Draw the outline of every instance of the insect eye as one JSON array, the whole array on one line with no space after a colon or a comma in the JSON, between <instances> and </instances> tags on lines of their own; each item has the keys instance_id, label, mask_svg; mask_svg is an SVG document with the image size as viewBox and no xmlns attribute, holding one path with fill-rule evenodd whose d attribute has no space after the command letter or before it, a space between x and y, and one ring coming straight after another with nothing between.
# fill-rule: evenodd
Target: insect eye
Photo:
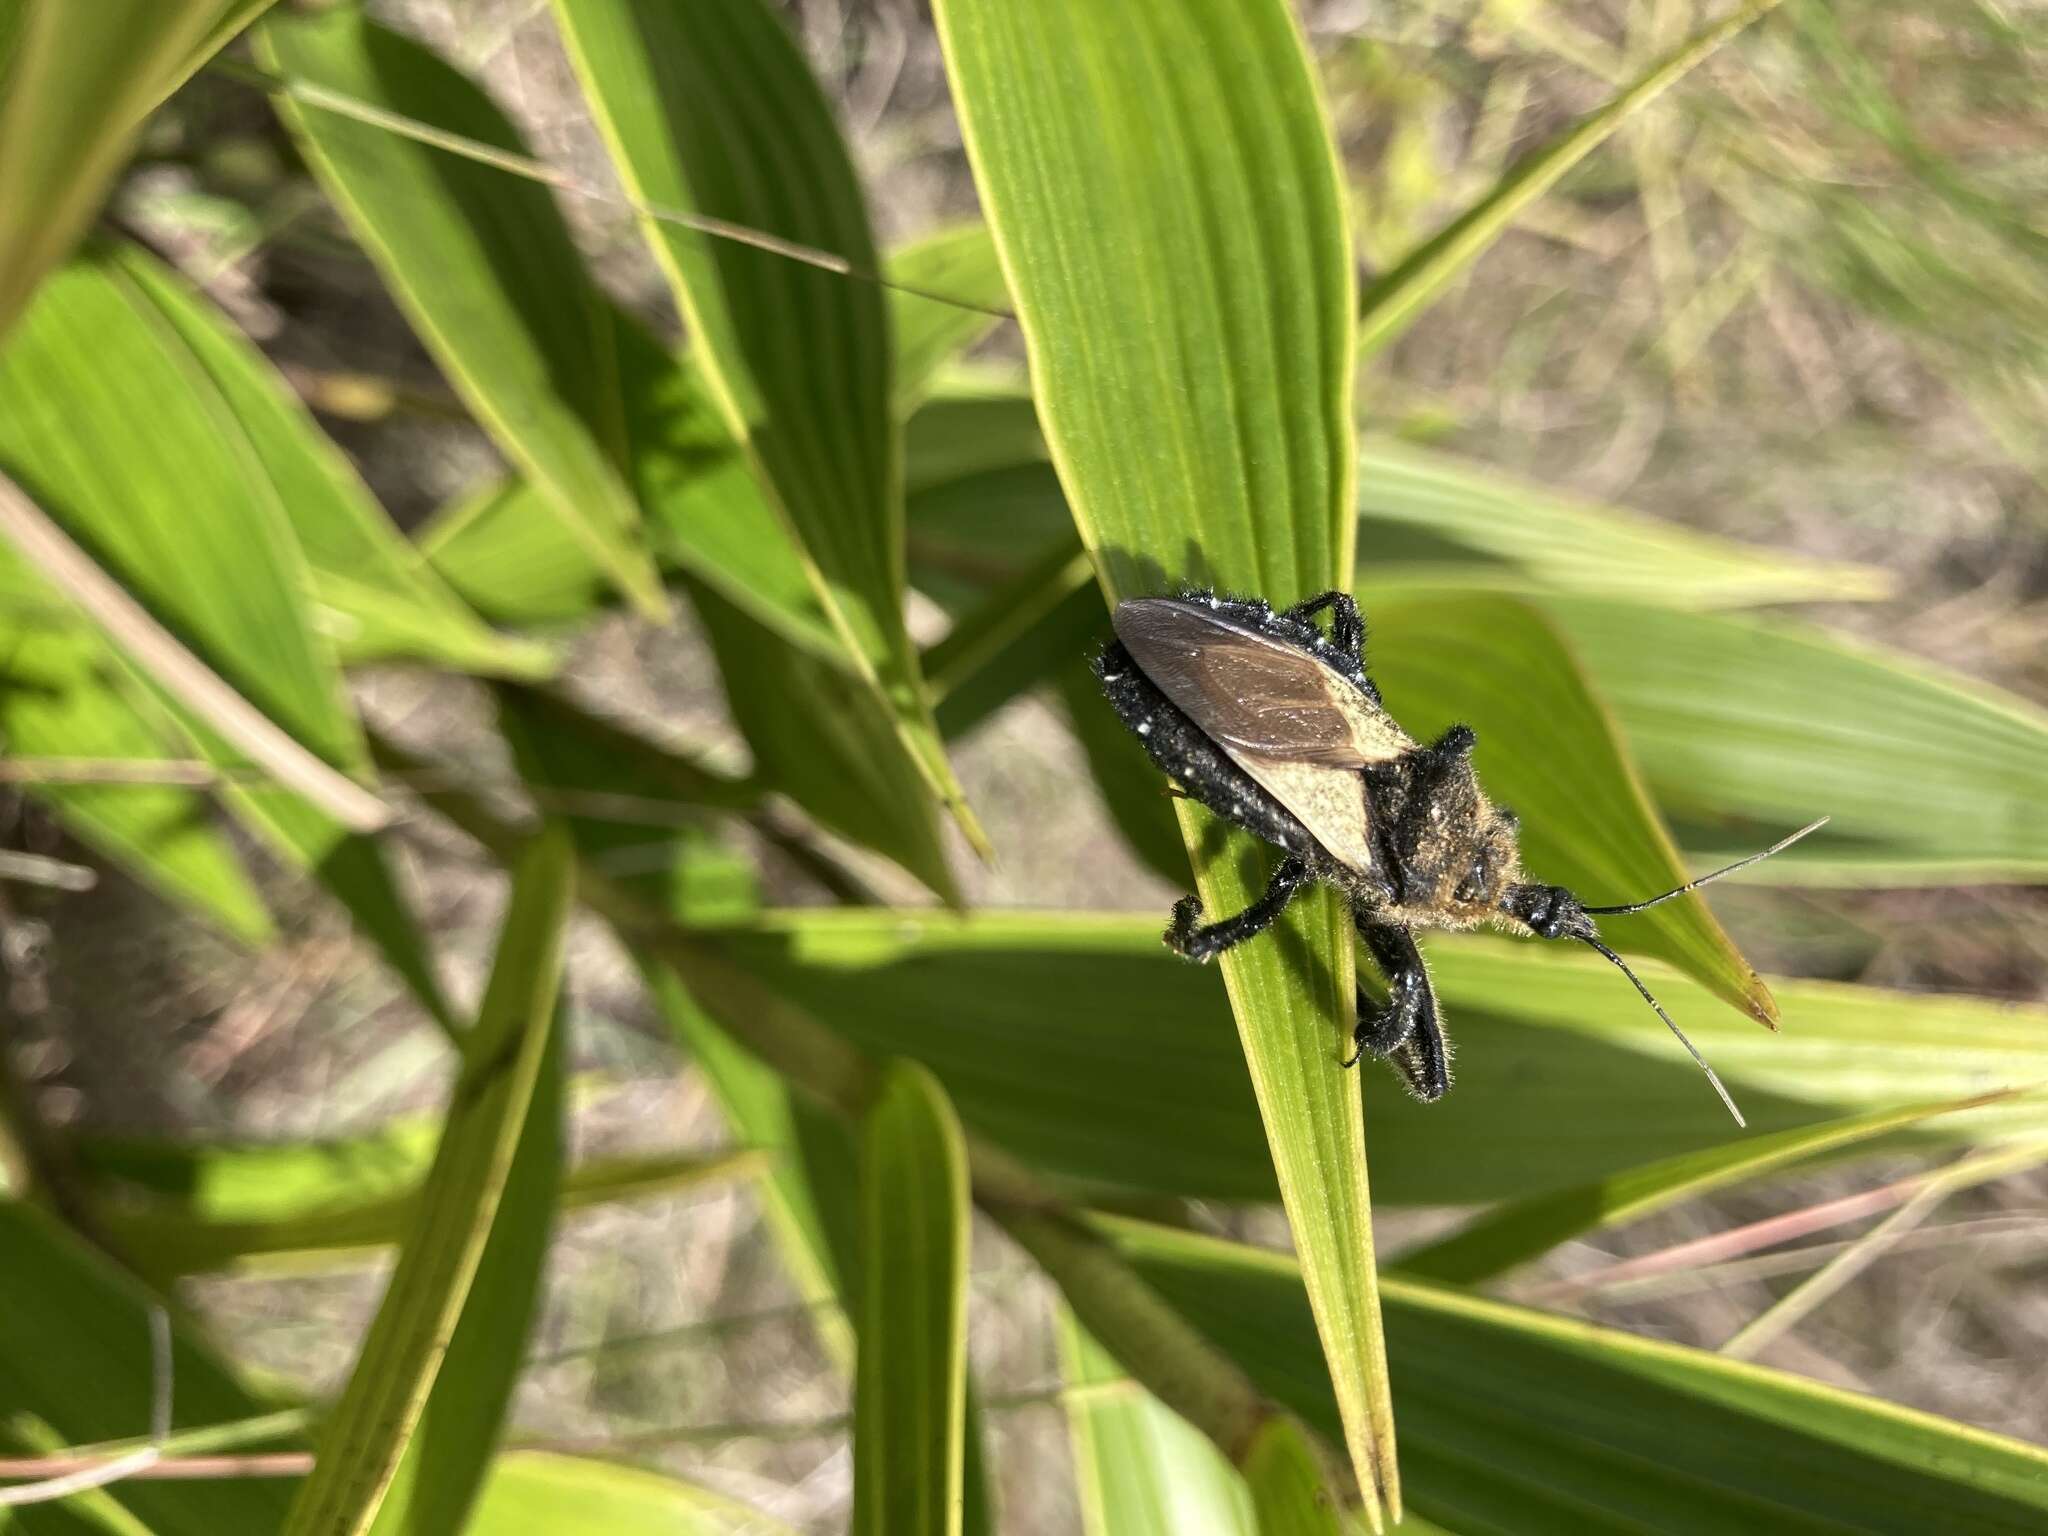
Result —
<instances>
[{"instance_id":1,"label":"insect eye","mask_svg":"<svg viewBox=\"0 0 2048 1536\"><path fill-rule=\"evenodd\" d=\"M1482 861L1475 861L1454 893L1457 900L1468 903L1477 901L1483 896L1488 882L1486 864Z\"/></svg>"}]
</instances>

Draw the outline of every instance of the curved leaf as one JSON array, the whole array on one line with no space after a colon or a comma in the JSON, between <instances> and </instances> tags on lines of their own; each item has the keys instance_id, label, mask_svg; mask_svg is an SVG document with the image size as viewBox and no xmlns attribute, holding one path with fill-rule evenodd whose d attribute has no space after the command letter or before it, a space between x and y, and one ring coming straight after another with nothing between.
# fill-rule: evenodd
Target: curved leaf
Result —
<instances>
[{"instance_id":1,"label":"curved leaf","mask_svg":"<svg viewBox=\"0 0 2048 1536\"><path fill-rule=\"evenodd\" d=\"M2048 867L2048 715L2029 702L1910 657L1784 621L1679 613L1588 600L1556 603L1551 609L1612 702L1653 788L1702 864L1757 837L1757 830L1809 820L1795 806L1834 817L1824 836L1801 843L1757 870L1764 879L1839 884L2039 881Z\"/></svg>"},{"instance_id":2,"label":"curved leaf","mask_svg":"<svg viewBox=\"0 0 2048 1536\"><path fill-rule=\"evenodd\" d=\"M855 1385L853 1531L856 1536L957 1536L962 1529L969 1192L965 1140L942 1087L923 1067L900 1063L890 1070L863 1129L861 1148L861 1321Z\"/></svg>"},{"instance_id":3,"label":"curved leaf","mask_svg":"<svg viewBox=\"0 0 2048 1536\"><path fill-rule=\"evenodd\" d=\"M651 1471L612 1462L523 1449L496 1460L475 1513L463 1530L470 1536L560 1536L586 1530L606 1532L608 1536L794 1536L789 1526L711 1491Z\"/></svg>"},{"instance_id":4,"label":"curved leaf","mask_svg":"<svg viewBox=\"0 0 2048 1536\"><path fill-rule=\"evenodd\" d=\"M1024 334L1042 426L1077 526L1110 599L1160 592L1179 582L1211 582L1291 604L1336 585L1352 568L1352 260L1336 160L1294 16L1276 0L1138 0L1113 7L1069 2L1021 7L990 0L942 0L934 9L967 148ZM1300 899L1272 937L1230 952L1221 962L1344 1413L1345 1441L1369 1511L1400 1508L1391 1412L1379 1331L1357 1086L1335 1063L1355 1013L1349 914L1328 892ZM1240 911L1264 886L1264 858L1184 805L1181 816L1204 902L1217 914Z\"/></svg>"},{"instance_id":5,"label":"curved leaf","mask_svg":"<svg viewBox=\"0 0 2048 1536\"><path fill-rule=\"evenodd\" d=\"M688 323L699 363L732 436L746 448L768 500L796 537L817 596L865 682L882 690L918 772L976 846L988 850L945 756L905 625L901 442L892 419L890 331L879 287L754 247L643 218ZM582 0L556 6L558 23L623 180L644 206L681 208L838 256L858 275L875 276L879 264L853 168L824 97L779 17L758 0L701 0L686 8L656 0Z\"/></svg>"},{"instance_id":6,"label":"curved leaf","mask_svg":"<svg viewBox=\"0 0 2048 1536\"><path fill-rule=\"evenodd\" d=\"M133 284L136 301L154 308L169 328L160 338L165 348L182 348L213 383L267 477L307 559L313 600L340 616L336 643L348 659L395 657L424 659L459 669L521 677L544 676L553 666L548 652L537 645L492 634L445 586L376 502L354 469L253 345L167 269L136 247L121 247L111 259Z\"/></svg>"},{"instance_id":7,"label":"curved leaf","mask_svg":"<svg viewBox=\"0 0 2048 1536\"><path fill-rule=\"evenodd\" d=\"M95 10L90 40L78 36L76 10L61 0L16 0L11 17L0 18L0 42L0 336L5 334L44 275L64 259L87 228L127 155L130 143L147 113L269 0L107 0Z\"/></svg>"},{"instance_id":8,"label":"curved leaf","mask_svg":"<svg viewBox=\"0 0 2048 1536\"><path fill-rule=\"evenodd\" d=\"M1621 977L1599 959L1493 938L1448 935L1431 943L1432 969L1459 1052L1457 1084L1439 1104L1414 1103L1385 1071L1366 1079L1377 1189L1383 1201L1444 1205L1550 1194L1686 1153L1755 1143L1775 1132L1822 1126L1847 1115L2048 1082L2048 1010L1957 996L1913 996L1858 986L1780 980L1787 1029L1776 1036L1713 1004L1710 992L1660 965L1646 961L1643 975L1740 1095L1753 1127L1744 1143L1696 1071ZM723 936L731 956L870 1054L920 1059L938 1075L971 1130L1079 1191L1270 1201L1277 1187L1222 1000L1203 973L1168 954L1157 941L1165 914L980 913L969 916L889 910L769 912L755 931ZM2039 1105L2002 1099L1927 1120L1916 1133L1945 1143L1986 1144L2039 1130Z\"/></svg>"},{"instance_id":9,"label":"curved leaf","mask_svg":"<svg viewBox=\"0 0 2048 1536\"><path fill-rule=\"evenodd\" d=\"M1646 898L1683 884L1689 874L1660 823L1608 715L1571 653L1539 612L1512 598L1456 592L1364 602L1370 625L1367 664L1391 712L1418 740L1427 741L1458 720L1479 733L1474 764L1490 796L1519 813L1526 878L1571 886L1588 905L1611 905ZM1777 1015L1767 987L1742 958L1696 891L1640 914L1606 920L1603 932L1614 947L1669 959L1761 1023L1773 1024Z\"/></svg>"},{"instance_id":10,"label":"curved leaf","mask_svg":"<svg viewBox=\"0 0 2048 1536\"><path fill-rule=\"evenodd\" d=\"M259 56L291 84L278 101L279 111L443 371L509 460L543 493L547 505L618 588L650 618L667 610L653 562L639 540L637 507L617 464L623 434L610 314L587 274L548 189L319 106L322 90L436 126L512 154L524 153L514 128L476 85L421 46L369 22L353 7L270 18L258 31Z\"/></svg>"},{"instance_id":11,"label":"curved leaf","mask_svg":"<svg viewBox=\"0 0 2048 1536\"><path fill-rule=\"evenodd\" d=\"M301 1487L283 1529L287 1536L365 1532L393 1487L406 1505L415 1497L455 1496L439 1477L459 1478L490 1449L474 1402L450 1410L477 1382L475 1374L452 1385L453 1398L436 1390L473 1296L489 1310L476 1315L489 1340L470 1347L516 1358L525 1327L517 1275L494 1273L478 1278L487 1251L507 1263L540 1257L529 1230L537 1215L543 1223L555 1180L550 1160L536 1151L523 1161L516 1157L550 1053L565 926L572 895L571 856L566 836L551 829L521 856L492 974L454 1089L443 1134L391 1280L341 1397L324 1425L314 1471ZM416 1433L447 1410L465 1419L465 1446L454 1467L437 1469L435 1485L418 1486L415 1466L395 1485ZM503 1205L505 1219L525 1229L489 1247ZM544 1198L531 1199L536 1180Z\"/></svg>"},{"instance_id":12,"label":"curved leaf","mask_svg":"<svg viewBox=\"0 0 2048 1536\"><path fill-rule=\"evenodd\" d=\"M1389 1345L1403 1385L1404 1443L1411 1500L1422 1515L1451 1531L1573 1533L1650 1529L1675 1536L1736 1531L1918 1533L1933 1529L1959 1536L2021 1536L2048 1516L2048 1455L2042 1449L1809 1381L1690 1349L1389 1276L1385 1284ZM1314 1424L1335 1427L1335 1406L1320 1375L1308 1308L1295 1262L1282 1255L1168 1229L1105 1219L1104 1229L1133 1265L1274 1394Z\"/></svg>"}]
</instances>

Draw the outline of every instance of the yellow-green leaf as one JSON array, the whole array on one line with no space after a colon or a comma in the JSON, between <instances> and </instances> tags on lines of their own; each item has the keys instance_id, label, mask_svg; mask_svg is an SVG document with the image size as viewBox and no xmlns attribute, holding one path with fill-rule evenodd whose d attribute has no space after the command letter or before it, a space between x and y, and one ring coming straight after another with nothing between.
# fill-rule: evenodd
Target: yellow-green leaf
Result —
<instances>
[{"instance_id":1,"label":"yellow-green leaf","mask_svg":"<svg viewBox=\"0 0 2048 1536\"><path fill-rule=\"evenodd\" d=\"M734 438L745 447L768 500L794 535L821 604L864 684L881 689L917 770L973 843L988 851L944 753L905 624L901 441L892 413L890 326L880 287L773 252L648 218L644 227L688 321L698 362ZM879 261L850 159L819 86L781 20L760 0L700 0L686 8L656 0L581 0L555 6L558 22L624 182L643 204L684 209L838 257L856 274L876 275Z\"/></svg>"},{"instance_id":2,"label":"yellow-green leaf","mask_svg":"<svg viewBox=\"0 0 2048 1536\"><path fill-rule=\"evenodd\" d=\"M42 277L64 259L88 227L144 118L171 90L269 2L265 0L95 0L88 27L81 31L81 11L69 0L13 0L0 16L0 31L13 30L0 46L0 336L8 330Z\"/></svg>"},{"instance_id":3,"label":"yellow-green leaf","mask_svg":"<svg viewBox=\"0 0 2048 1536\"><path fill-rule=\"evenodd\" d=\"M1352 565L1354 281L1337 161L1294 15L1280 0L1132 0L1120 5L943 0L934 8L967 148L1026 342L1041 425L1076 523L1112 601L1206 581L1289 605L1341 584ZM1331 892L1301 898L1271 936L1225 955L1222 965L1344 1415L1344 1438L1369 1510L1399 1504L1391 1408L1378 1320L1357 1084L1335 1066L1355 1014L1350 916ZM1183 811L1201 897L1217 915L1240 911L1261 891L1267 862L1248 840Z\"/></svg>"},{"instance_id":4,"label":"yellow-green leaf","mask_svg":"<svg viewBox=\"0 0 2048 1536\"><path fill-rule=\"evenodd\" d=\"M647 616L662 617L667 607L651 558L640 539L638 509L619 463L624 434L610 311L591 281L547 188L318 105L326 91L516 154L525 153L511 124L474 83L419 45L373 24L352 7L268 19L258 33L260 57L290 82L278 106L327 189L458 393L597 565Z\"/></svg>"},{"instance_id":5,"label":"yellow-green leaf","mask_svg":"<svg viewBox=\"0 0 2048 1536\"><path fill-rule=\"evenodd\" d=\"M431 1402L451 1340L456 1335L515 1168L515 1156L549 1053L572 882L572 858L565 834L550 829L521 856L492 974L451 1098L444 1131L391 1281L339 1400L323 1427L314 1471L300 1489L284 1528L287 1536L353 1536L370 1528ZM531 1219L526 1180L510 1194L519 1220ZM552 1191L553 1172L537 1157L524 1165ZM494 1333L494 1349L518 1351L518 1343ZM488 1295L504 1299L493 1280Z\"/></svg>"},{"instance_id":6,"label":"yellow-green leaf","mask_svg":"<svg viewBox=\"0 0 2048 1536\"><path fill-rule=\"evenodd\" d=\"M855 1389L853 1522L854 1536L957 1536L962 1528L966 1361L966 1296L970 1210L965 1140L943 1089L929 1071L912 1063L891 1067L861 1139L861 1316Z\"/></svg>"}]
</instances>

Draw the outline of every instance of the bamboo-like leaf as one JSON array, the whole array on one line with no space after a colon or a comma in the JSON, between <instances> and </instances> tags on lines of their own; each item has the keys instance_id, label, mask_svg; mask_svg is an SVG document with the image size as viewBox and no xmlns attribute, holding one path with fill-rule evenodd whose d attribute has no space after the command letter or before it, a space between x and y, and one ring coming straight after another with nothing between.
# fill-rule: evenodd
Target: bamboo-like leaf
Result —
<instances>
[{"instance_id":1,"label":"bamboo-like leaf","mask_svg":"<svg viewBox=\"0 0 2048 1536\"><path fill-rule=\"evenodd\" d=\"M0 1445L12 1452L50 1451L50 1445L30 1446L21 1436L23 1421L43 1425L65 1445L89 1445L147 1436L159 1385L153 1378L149 1306L162 1304L114 1262L38 1208L19 1201L0 1201L0 1248L7 1256L7 1300L0 1308L0 1399L10 1411L0 1422ZM63 1505L8 1511L8 1531L146 1531L167 1536L197 1536L220 1530L278 1530L292 1496L290 1481L257 1479L215 1482L130 1478L107 1489L117 1520L89 1525L63 1518ZM171 1366L173 1430L261 1418L282 1405L253 1391L173 1314ZM254 1442L257 1447L294 1443L295 1432L282 1428Z\"/></svg>"},{"instance_id":2,"label":"bamboo-like leaf","mask_svg":"<svg viewBox=\"0 0 2048 1536\"><path fill-rule=\"evenodd\" d=\"M121 247L110 253L111 263L130 281L139 313L153 308L165 324L159 344L186 353L218 390L290 521L310 571L312 599L341 620L336 643L349 659L400 657L433 661L449 667L530 678L551 671L552 660L545 648L493 634L449 591L375 501L355 470L257 350L219 314L140 248Z\"/></svg>"},{"instance_id":3,"label":"bamboo-like leaf","mask_svg":"<svg viewBox=\"0 0 2048 1536\"><path fill-rule=\"evenodd\" d=\"M1597 1182L1499 1207L1453 1234L1401 1255L1397 1268L1420 1279L1470 1284L1497 1275L1582 1233L1636 1219L1680 1201L1873 1140L1954 1110L1977 1107L1987 1100L1975 1098L1876 1111L1711 1147L1626 1171Z\"/></svg>"},{"instance_id":4,"label":"bamboo-like leaf","mask_svg":"<svg viewBox=\"0 0 2048 1536\"><path fill-rule=\"evenodd\" d=\"M1293 14L1277 0L1138 0L1111 8L1077 3L1018 7L991 0L942 0L934 9L966 145L1024 334L1042 426L1082 539L1111 600L1203 580L1292 604L1340 583L1352 565L1353 263L1335 156ZM1233 951L1221 962L1344 1416L1344 1439L1370 1515L1400 1508L1391 1405L1379 1329L1357 1085L1334 1065L1354 1014L1350 918L1332 893L1300 899L1271 939ZM1209 911L1233 914L1260 893L1266 862L1248 843L1184 809L1182 825Z\"/></svg>"},{"instance_id":5,"label":"bamboo-like leaf","mask_svg":"<svg viewBox=\"0 0 2048 1536\"><path fill-rule=\"evenodd\" d=\"M1359 580L1370 585L1496 586L1538 594L1561 592L1633 599L1669 608L1715 608L1774 602L1876 598L1892 585L1887 573L1869 566L1806 559L1781 550L1745 545L1621 508L1586 504L1456 456L1387 439L1367 438L1360 446Z\"/></svg>"},{"instance_id":6,"label":"bamboo-like leaf","mask_svg":"<svg viewBox=\"0 0 2048 1536\"><path fill-rule=\"evenodd\" d=\"M1745 0L1724 19L1703 29L1608 102L1550 144L1519 161L1484 198L1375 281L1362 296L1358 340L1361 355L1369 357L1384 349L1535 201L1625 122L1738 32L1775 7L1779 0Z\"/></svg>"},{"instance_id":7,"label":"bamboo-like leaf","mask_svg":"<svg viewBox=\"0 0 2048 1536\"><path fill-rule=\"evenodd\" d=\"M2048 1513L2048 1455L2042 1449L1809 1381L1670 1344L1484 1300L1462 1292L1389 1276L1384 1285L1389 1343L1403 1388L1404 1440L1411 1500L1421 1515L1448 1530L1547 1533L1650 1529L1675 1536L1750 1530L2009 1536L2036 1529ZM1133 1265L1280 1399L1313 1424L1335 1428L1335 1405L1320 1375L1311 1318L1296 1264L1284 1255L1130 1221L1105 1221L1104 1227Z\"/></svg>"},{"instance_id":8,"label":"bamboo-like leaf","mask_svg":"<svg viewBox=\"0 0 2048 1536\"><path fill-rule=\"evenodd\" d=\"M930 797L912 777L893 770L901 763L900 734L842 670L780 641L746 613L699 582L687 588L716 657L729 708L754 753L762 780L786 793L826 827L841 836L887 855L949 903L958 902L958 890L948 865Z\"/></svg>"},{"instance_id":9,"label":"bamboo-like leaf","mask_svg":"<svg viewBox=\"0 0 2048 1536\"><path fill-rule=\"evenodd\" d=\"M523 1362L551 1236L564 1155L563 1030L540 1023L546 1042L482 1249L422 1408L367 1530L389 1536L464 1529L497 1448Z\"/></svg>"},{"instance_id":10,"label":"bamboo-like leaf","mask_svg":"<svg viewBox=\"0 0 2048 1536\"><path fill-rule=\"evenodd\" d=\"M1419 740L1430 740L1455 720L1472 725L1480 739L1473 761L1487 792L1522 817L1521 846L1528 878L1569 885L1589 904L1617 904L1655 895L1684 883L1688 873L1662 827L1606 711L1568 649L1540 613L1512 597L1441 592L1380 601L1368 594L1373 674L1393 715ZM1770 991L1737 951L1697 891L1639 915L1609 919L1604 932L1615 947L1669 959L1761 1023L1776 1023Z\"/></svg>"},{"instance_id":11,"label":"bamboo-like leaf","mask_svg":"<svg viewBox=\"0 0 2048 1536\"><path fill-rule=\"evenodd\" d=\"M450 1104L445 1129L391 1282L339 1401L324 1426L314 1472L301 1487L284 1528L287 1536L369 1530L425 1413L440 1411L432 1401L451 1338L456 1334L515 1167L515 1152L549 1054L565 925L571 898L571 857L566 835L551 829L532 845L520 860L493 972ZM496 1331L512 1321L508 1307L484 1322L500 1351L519 1347ZM508 1219L531 1220L525 1185L511 1194ZM551 1192L553 1171L541 1162L537 1176ZM503 1298L494 1278L486 1296Z\"/></svg>"},{"instance_id":12,"label":"bamboo-like leaf","mask_svg":"<svg viewBox=\"0 0 2048 1536\"><path fill-rule=\"evenodd\" d=\"M63 261L91 223L145 116L163 97L264 7L255 0L105 0L94 9L90 40L77 35L78 12L64 0L13 0L11 46L0 52L0 336L8 331L43 276Z\"/></svg>"},{"instance_id":13,"label":"bamboo-like leaf","mask_svg":"<svg viewBox=\"0 0 2048 1536\"><path fill-rule=\"evenodd\" d=\"M901 443L892 419L890 334L880 288L770 252L647 219L645 229L690 325L698 361L733 437L745 446L769 501L794 535L823 608L867 684L882 689L914 764L973 844L986 845L944 754L905 626ZM781 21L761 0L702 0L686 9L657 0L582 0L556 6L557 19L622 177L642 204L685 209L842 257L856 274L876 274L878 260L852 165L819 87Z\"/></svg>"},{"instance_id":14,"label":"bamboo-like leaf","mask_svg":"<svg viewBox=\"0 0 2048 1536\"><path fill-rule=\"evenodd\" d=\"M1258 1530L1244 1481L1211 1443L1137 1386L1064 1308L1057 1314L1057 1336L1067 1418L1084 1529L1088 1536L1255 1536Z\"/></svg>"},{"instance_id":15,"label":"bamboo-like leaf","mask_svg":"<svg viewBox=\"0 0 2048 1536\"><path fill-rule=\"evenodd\" d=\"M885 268L891 281L900 285L888 294L894 353L894 402L898 416L907 416L920 403L941 367L957 353L987 335L998 322L987 310L1008 304L1003 274L984 223L970 222L939 230L889 252ZM934 295L957 302L940 302Z\"/></svg>"},{"instance_id":16,"label":"bamboo-like leaf","mask_svg":"<svg viewBox=\"0 0 2048 1536\"><path fill-rule=\"evenodd\" d=\"M957 1536L962 1529L966 1362L966 1297L970 1211L965 1142L944 1091L928 1071L910 1063L892 1067L863 1129L861 1157L862 1306L855 1388L853 1530L856 1536Z\"/></svg>"},{"instance_id":17,"label":"bamboo-like leaf","mask_svg":"<svg viewBox=\"0 0 2048 1536\"><path fill-rule=\"evenodd\" d=\"M1341 1536L1344 1528L1337 1510L1325 1490L1325 1476L1307 1436L1296 1421L1277 1416L1261 1429L1245 1459L1245 1476L1252 1495L1260 1536Z\"/></svg>"},{"instance_id":18,"label":"bamboo-like leaf","mask_svg":"<svg viewBox=\"0 0 2048 1536\"><path fill-rule=\"evenodd\" d=\"M371 23L352 7L268 19L258 32L259 57L294 84L277 105L324 184L458 393L597 565L648 616L660 618L667 610L652 560L640 540L638 510L618 463L624 432L610 312L587 275L559 211L546 188L317 105L322 90L435 126L512 154L524 154L514 128L473 83L422 47Z\"/></svg>"},{"instance_id":19,"label":"bamboo-like leaf","mask_svg":"<svg viewBox=\"0 0 2048 1536\"><path fill-rule=\"evenodd\" d=\"M714 1492L648 1470L606 1461L528 1450L509 1453L495 1462L475 1513L463 1530L470 1536L564 1536L583 1531L601 1531L610 1536L794 1536L791 1527Z\"/></svg>"},{"instance_id":20,"label":"bamboo-like leaf","mask_svg":"<svg viewBox=\"0 0 2048 1536\"><path fill-rule=\"evenodd\" d=\"M93 1208L93 1220L153 1276L278 1264L296 1267L326 1262L401 1241L417 1201L418 1189L435 1153L432 1125L405 1122L370 1136L327 1143L148 1143L94 1141L79 1147L80 1162L104 1183ZM762 1158L751 1150L719 1155L675 1155L593 1161L563 1176L553 1198L566 1211L667 1193L725 1179L756 1173Z\"/></svg>"},{"instance_id":21,"label":"bamboo-like leaf","mask_svg":"<svg viewBox=\"0 0 2048 1536\"><path fill-rule=\"evenodd\" d=\"M756 933L727 935L728 953L872 1056L917 1058L939 1075L969 1129L1071 1187L1219 1199L1271 1200L1276 1187L1223 1002L1200 970L1170 956L1157 942L1165 914L980 913L967 918L886 910L767 913ZM1443 935L1429 951L1448 1026L1461 1047L1457 1083L1439 1104L1415 1104L1383 1070L1366 1079L1377 1190L1384 1201L1441 1205L1524 1198L1588 1184L1660 1160L1739 1141L1724 1111L1631 988L1601 960L1498 939ZM1954 996L1922 996L1814 982L1778 982L1787 1028L1776 1036L1714 1003L1712 993L1651 961L1643 976L1725 1076L1751 1117L1752 1140L1854 1114L2048 1081L2048 1010ZM1944 1142L1989 1144L2039 1130L2039 1106L2003 1099L1924 1121L1915 1134Z\"/></svg>"},{"instance_id":22,"label":"bamboo-like leaf","mask_svg":"<svg viewBox=\"0 0 2048 1536\"><path fill-rule=\"evenodd\" d=\"M1848 641L1800 624L1576 600L1550 608L1612 703L1653 789L1707 868L1720 853L1753 841L1762 828L1799 824L1798 806L1835 817L1824 837L1796 846L1757 871L1766 880L1848 884L2039 880L2048 863L2048 715L2032 703L1895 651Z\"/></svg>"},{"instance_id":23,"label":"bamboo-like leaf","mask_svg":"<svg viewBox=\"0 0 2048 1536\"><path fill-rule=\"evenodd\" d=\"M34 625L0 633L0 670L8 681L0 690L0 740L10 758L81 759L143 764L188 756L176 726L127 679L103 642L80 625ZM273 932L268 914L236 856L218 830L204 796L176 786L30 783L22 787L53 809L73 834L168 898L188 904L251 945L266 942Z\"/></svg>"},{"instance_id":24,"label":"bamboo-like leaf","mask_svg":"<svg viewBox=\"0 0 2048 1536\"><path fill-rule=\"evenodd\" d=\"M0 462L70 541L145 611L132 627L119 613L94 611L95 621L136 637L123 647L144 673L163 675L176 658L161 649L138 655L157 625L260 718L245 732L227 704L209 706L197 680L164 686L252 753L271 753L260 735L266 725L285 740L272 765L281 778L291 774L286 747L317 760L299 779L334 814L366 828L389 816L321 786L319 765L358 772L367 758L331 654L314 636L304 600L305 568L281 509L261 480L224 404L199 368L163 344L164 323L116 257L95 251L49 278L0 351ZM39 553L29 558L53 581L61 578ZM66 582L75 602L90 598Z\"/></svg>"}]
</instances>

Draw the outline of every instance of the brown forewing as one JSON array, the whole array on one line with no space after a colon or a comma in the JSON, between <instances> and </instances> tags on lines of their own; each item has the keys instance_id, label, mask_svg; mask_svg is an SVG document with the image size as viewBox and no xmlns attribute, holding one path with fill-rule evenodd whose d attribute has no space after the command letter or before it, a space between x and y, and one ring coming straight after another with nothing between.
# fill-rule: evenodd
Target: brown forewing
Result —
<instances>
[{"instance_id":1,"label":"brown forewing","mask_svg":"<svg viewBox=\"0 0 2048 1536\"><path fill-rule=\"evenodd\" d=\"M1346 678L1308 652L1273 639L1200 604L1176 599L1139 599L1119 603L1113 622L1118 637L1148 678L1207 735L1232 751L1350 770L1394 760L1415 745L1384 712Z\"/></svg>"}]
</instances>

